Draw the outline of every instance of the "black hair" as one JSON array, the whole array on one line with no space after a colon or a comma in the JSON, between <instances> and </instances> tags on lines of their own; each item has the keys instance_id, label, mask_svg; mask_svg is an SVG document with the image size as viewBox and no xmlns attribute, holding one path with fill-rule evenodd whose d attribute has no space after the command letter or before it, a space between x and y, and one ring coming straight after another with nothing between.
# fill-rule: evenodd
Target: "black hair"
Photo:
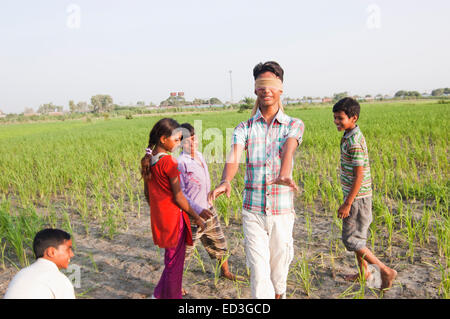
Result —
<instances>
[{"instance_id":1,"label":"black hair","mask_svg":"<svg viewBox=\"0 0 450 319\"><path fill-rule=\"evenodd\" d=\"M57 249L59 245L64 244L64 242L70 240L71 238L70 234L60 229L56 229L48 228L49 229L44 229L38 232L35 236L33 242L33 249L36 259L43 257L46 249L50 247L53 247Z\"/></svg>"},{"instance_id":2,"label":"black hair","mask_svg":"<svg viewBox=\"0 0 450 319\"><path fill-rule=\"evenodd\" d=\"M268 71L273 73L283 82L284 71L278 63L274 61L266 61L268 62L258 64L254 67L253 72L254 79L256 80L260 74L261 74Z\"/></svg>"},{"instance_id":3,"label":"black hair","mask_svg":"<svg viewBox=\"0 0 450 319\"><path fill-rule=\"evenodd\" d=\"M159 142L161 137L166 136L164 137L168 137L172 135L174 130L180 127L179 123L175 120L171 118L164 118L160 120L155 124L150 132L149 139L148 148L153 149Z\"/></svg>"},{"instance_id":4,"label":"black hair","mask_svg":"<svg viewBox=\"0 0 450 319\"><path fill-rule=\"evenodd\" d=\"M171 118L163 118L155 124L150 132L149 136L149 140L147 148L153 151L156 145L160 142L160 138L164 136L169 138L174 132L174 131L180 127L179 123L175 120ZM144 181L144 193L148 203L149 201L148 192L146 188L147 186L147 182L151 177L151 171L150 171L152 155L146 153L141 160L141 175Z\"/></svg>"},{"instance_id":5,"label":"black hair","mask_svg":"<svg viewBox=\"0 0 450 319\"><path fill-rule=\"evenodd\" d=\"M185 122L187 123L183 123L179 126L182 128L187 130L188 133L189 131L190 136L191 136L195 135L195 131L193 126L189 123ZM184 138L184 133L183 136Z\"/></svg>"},{"instance_id":6,"label":"black hair","mask_svg":"<svg viewBox=\"0 0 450 319\"><path fill-rule=\"evenodd\" d=\"M345 97L338 101L333 107L332 111L335 112L343 111L349 118L355 116L353 115L357 115L358 120L359 119L360 109L360 104L354 99L350 97Z\"/></svg>"}]
</instances>

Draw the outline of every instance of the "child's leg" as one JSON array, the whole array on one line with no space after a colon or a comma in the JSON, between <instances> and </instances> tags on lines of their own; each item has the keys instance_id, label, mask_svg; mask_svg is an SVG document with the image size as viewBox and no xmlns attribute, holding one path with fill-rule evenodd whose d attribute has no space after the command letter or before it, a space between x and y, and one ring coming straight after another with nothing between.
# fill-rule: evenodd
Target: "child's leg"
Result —
<instances>
[{"instance_id":1,"label":"child's leg","mask_svg":"<svg viewBox=\"0 0 450 319\"><path fill-rule=\"evenodd\" d=\"M368 229L372 221L372 197L367 197L365 198L355 199L352 205L349 216L343 220L342 238L344 244L349 251L355 251L358 261L360 272L364 269L365 278L367 279L369 275L368 268L368 263L377 265L380 270L382 282L382 289L387 289L391 287L392 283L396 276L397 272L383 264L367 247L366 245ZM345 280L356 280L359 276L359 274L353 275L345 276Z\"/></svg>"},{"instance_id":2,"label":"child's leg","mask_svg":"<svg viewBox=\"0 0 450 319\"><path fill-rule=\"evenodd\" d=\"M198 227L193 220L194 219L190 219L191 225L192 237L193 245L191 246L187 245L186 247L185 262L187 262L192 256L194 252L194 250L198 242L198 241L202 235L201 232L199 235L198 228Z\"/></svg>"},{"instance_id":3,"label":"child's leg","mask_svg":"<svg viewBox=\"0 0 450 319\"><path fill-rule=\"evenodd\" d=\"M231 280L235 279L233 275L230 273L227 260L223 261L223 259L227 253L227 242L219 221L218 217L215 213L208 221L209 225L201 238L201 241L210 258L219 262L222 263L221 268L221 275Z\"/></svg>"},{"instance_id":4,"label":"child's leg","mask_svg":"<svg viewBox=\"0 0 450 319\"><path fill-rule=\"evenodd\" d=\"M270 235L270 253L271 275L271 280L275 289L275 298L278 299L286 294L286 287L290 264L292 261L294 253L293 242L293 229L295 218L295 214L288 214L269 216L272 220L272 227L269 231Z\"/></svg>"},{"instance_id":5,"label":"child's leg","mask_svg":"<svg viewBox=\"0 0 450 319\"><path fill-rule=\"evenodd\" d=\"M192 235L193 246L186 245L185 260L185 264L188 264L188 262L192 256L194 252L196 246L202 234L199 234L198 230L198 226L195 223L191 217L190 219L190 220ZM188 291L184 288L182 288L182 294L183 296L188 294Z\"/></svg>"},{"instance_id":6,"label":"child's leg","mask_svg":"<svg viewBox=\"0 0 450 319\"><path fill-rule=\"evenodd\" d=\"M208 225L200 239L204 247L211 259L221 260L223 256L225 256L227 252L227 244L225 236L222 229L221 230L220 222L217 215L214 215L207 221Z\"/></svg>"},{"instance_id":7,"label":"child's leg","mask_svg":"<svg viewBox=\"0 0 450 319\"><path fill-rule=\"evenodd\" d=\"M186 236L187 232L185 223L183 221L177 246L174 248L169 248L165 250L165 257L164 259L165 267L158 284L154 290L154 296L158 299L182 299L182 280L186 246Z\"/></svg>"},{"instance_id":8,"label":"child's leg","mask_svg":"<svg viewBox=\"0 0 450 319\"><path fill-rule=\"evenodd\" d=\"M254 214L243 209L242 212L242 223L244 235L246 259L246 263L250 270L250 278L251 298L258 299L273 299L275 294L274 288L270 278L271 271L270 266L269 239L267 232L266 216Z\"/></svg>"},{"instance_id":9,"label":"child's leg","mask_svg":"<svg viewBox=\"0 0 450 319\"><path fill-rule=\"evenodd\" d=\"M358 262L358 273L354 274L344 275L344 279L348 281L355 281L359 279L360 275L364 274L365 280L366 278L367 280L370 275L369 271L368 270L368 264L365 260L363 256L365 255L363 254L359 254L359 253L355 251L355 254L357 258Z\"/></svg>"},{"instance_id":10,"label":"child's leg","mask_svg":"<svg viewBox=\"0 0 450 319\"><path fill-rule=\"evenodd\" d=\"M369 276L368 265L363 257L363 253L359 254L358 252L366 247L367 235L370 224L372 221L372 202L371 197L355 199L351 207L349 216L343 219L342 230L342 239L344 244L348 251L354 251L357 257L359 267L359 271L357 274L347 275L343 278L347 280L352 281L359 279L359 273L364 273L366 280Z\"/></svg>"},{"instance_id":11,"label":"child's leg","mask_svg":"<svg viewBox=\"0 0 450 319\"><path fill-rule=\"evenodd\" d=\"M363 262L365 265L365 270L367 274L367 263L376 265L379 267L381 275L382 283L381 289L388 289L391 287L394 280L398 273L393 269L390 268L383 263L366 247L355 252L358 256L358 260L361 260L360 265L360 270Z\"/></svg>"}]
</instances>

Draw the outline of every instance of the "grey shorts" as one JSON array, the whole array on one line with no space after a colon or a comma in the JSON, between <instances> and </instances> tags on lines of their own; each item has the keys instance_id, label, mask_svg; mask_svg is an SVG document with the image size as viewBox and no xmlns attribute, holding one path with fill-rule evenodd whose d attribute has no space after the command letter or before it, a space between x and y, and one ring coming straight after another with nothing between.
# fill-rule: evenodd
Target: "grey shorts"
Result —
<instances>
[{"instance_id":1,"label":"grey shorts","mask_svg":"<svg viewBox=\"0 0 450 319\"><path fill-rule=\"evenodd\" d=\"M369 227L372 221L372 196L356 199L355 199L351 207L350 212L348 217L343 219L342 236L342 240L344 244L348 251L357 251L365 247L366 247L367 235Z\"/></svg>"}]
</instances>

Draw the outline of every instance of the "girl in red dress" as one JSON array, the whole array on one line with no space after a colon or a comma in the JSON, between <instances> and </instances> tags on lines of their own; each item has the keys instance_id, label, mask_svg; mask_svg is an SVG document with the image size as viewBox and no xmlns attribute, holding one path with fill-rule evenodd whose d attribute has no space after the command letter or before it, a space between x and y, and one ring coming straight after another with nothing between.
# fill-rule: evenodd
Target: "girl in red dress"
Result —
<instances>
[{"instance_id":1,"label":"girl in red dress","mask_svg":"<svg viewBox=\"0 0 450 319\"><path fill-rule=\"evenodd\" d=\"M141 160L141 174L143 178L145 196L150 207L152 235L154 243L165 250L164 263L165 267L158 284L155 288L152 298L161 299L181 299L182 278L186 244L192 245L192 236L189 218L187 214L191 215L195 223L203 230L205 226L205 222L191 207L183 194L180 186L178 165L175 159L169 154L179 145L182 138L182 132L179 123L167 117L158 121L151 130L146 154Z\"/></svg>"}]
</instances>

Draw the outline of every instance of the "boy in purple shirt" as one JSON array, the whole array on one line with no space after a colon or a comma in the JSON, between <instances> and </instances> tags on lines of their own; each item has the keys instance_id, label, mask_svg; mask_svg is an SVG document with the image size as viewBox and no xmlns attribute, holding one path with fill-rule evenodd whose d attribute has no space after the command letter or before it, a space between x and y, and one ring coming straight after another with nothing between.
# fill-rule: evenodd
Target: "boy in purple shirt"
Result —
<instances>
[{"instance_id":1,"label":"boy in purple shirt","mask_svg":"<svg viewBox=\"0 0 450 319\"><path fill-rule=\"evenodd\" d=\"M207 165L201 153L197 149L198 142L195 136L195 132L193 126L188 123L184 123L180 125L188 134L184 133L183 146L183 150L177 160L180 173L180 184L183 192L190 205L199 216L214 214L211 218L207 220L204 232L199 232L195 223L191 223L193 240L194 246L186 246L186 255L185 260L189 260L193 253L196 244L200 239L211 259L215 259L222 263L221 270L221 275L226 278L234 281L236 278L229 270L228 261L222 259L226 256L227 250L227 243L222 230L220 224L217 214L208 202L207 196L210 190L210 178ZM182 293L186 294L184 288Z\"/></svg>"}]
</instances>

